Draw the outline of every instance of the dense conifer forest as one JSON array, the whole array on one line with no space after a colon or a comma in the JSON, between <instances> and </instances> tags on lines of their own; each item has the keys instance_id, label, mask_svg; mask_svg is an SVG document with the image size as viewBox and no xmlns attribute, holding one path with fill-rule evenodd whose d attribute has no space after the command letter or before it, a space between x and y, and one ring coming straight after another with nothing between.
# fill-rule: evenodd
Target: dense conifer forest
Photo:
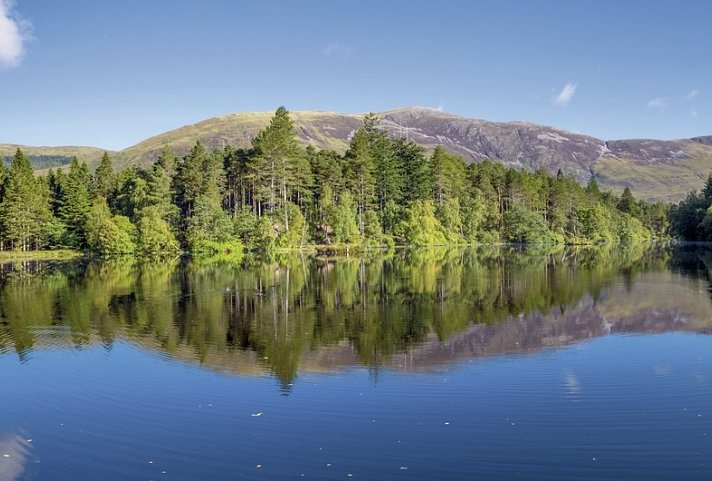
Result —
<instances>
[{"instance_id":1,"label":"dense conifer forest","mask_svg":"<svg viewBox=\"0 0 712 481\"><path fill-rule=\"evenodd\" d=\"M376 115L365 116L363 127L353 134L346 154L300 146L288 111L280 106L268 126L253 139L250 149L228 147L210 152L200 141L180 159L166 146L149 169L134 167L116 172L107 153L93 174L86 164L73 159L68 169L49 170L46 175L35 175L29 159L18 149L9 167L0 167L0 221L2 226L0 244L3 250L76 249L106 256L128 254L151 256L189 251L197 255L237 254L243 251L298 248L311 245L327 245L333 248L352 247L451 245L480 243L583 244L645 240L668 235L669 206L637 200L627 188L620 197L600 190L594 178L584 187L569 176L513 169L488 160L468 165L461 158L437 147L432 154L405 138L393 139L381 129ZM706 226L702 231L712 233L712 214L698 215L712 204L712 186L702 194L694 194L673 211L673 230L688 237L680 219L688 204L694 204L698 217L684 225Z\"/></svg>"}]
</instances>

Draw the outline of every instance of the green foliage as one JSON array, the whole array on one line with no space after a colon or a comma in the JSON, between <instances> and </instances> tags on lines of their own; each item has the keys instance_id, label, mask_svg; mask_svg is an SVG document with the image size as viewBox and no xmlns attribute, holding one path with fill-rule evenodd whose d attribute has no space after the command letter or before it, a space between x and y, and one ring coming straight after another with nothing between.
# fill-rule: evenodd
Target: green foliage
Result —
<instances>
[{"instance_id":1,"label":"green foliage","mask_svg":"<svg viewBox=\"0 0 712 481\"><path fill-rule=\"evenodd\" d=\"M44 243L44 247L51 250L60 249L71 248L74 240L68 238L68 230L66 224L56 217L52 216L49 221L43 224L41 235Z\"/></svg>"},{"instance_id":2,"label":"green foliage","mask_svg":"<svg viewBox=\"0 0 712 481\"><path fill-rule=\"evenodd\" d=\"M364 221L364 236L368 243L375 245L380 245L383 239L383 235L377 213L371 210L365 212Z\"/></svg>"},{"instance_id":3,"label":"green foliage","mask_svg":"<svg viewBox=\"0 0 712 481\"><path fill-rule=\"evenodd\" d=\"M415 246L444 245L447 243L447 237L443 232L442 227L435 214L435 208L432 201L414 201L406 211L406 217L399 230L407 244Z\"/></svg>"},{"instance_id":4,"label":"green foliage","mask_svg":"<svg viewBox=\"0 0 712 481\"><path fill-rule=\"evenodd\" d=\"M208 195L201 195L194 200L193 212L187 223L186 239L191 250L202 241L208 241L220 243L226 242L232 240L233 236L233 224L217 200Z\"/></svg>"},{"instance_id":5,"label":"green foliage","mask_svg":"<svg viewBox=\"0 0 712 481\"><path fill-rule=\"evenodd\" d=\"M137 236L136 229L127 217L112 215L105 200L100 198L95 201L88 215L86 223L86 238L89 249L98 255L107 257L133 254L136 250L135 240Z\"/></svg>"},{"instance_id":6,"label":"green foliage","mask_svg":"<svg viewBox=\"0 0 712 481\"><path fill-rule=\"evenodd\" d=\"M280 217L275 217L275 224L279 225L278 229L279 233L277 241L280 248L300 248L308 241L308 226L305 218L298 206L290 202L286 206L287 217L288 221L289 229L287 230Z\"/></svg>"},{"instance_id":7,"label":"green foliage","mask_svg":"<svg viewBox=\"0 0 712 481\"><path fill-rule=\"evenodd\" d=\"M164 220L161 209L156 206L150 206L143 209L137 225L138 239L138 252L145 256L158 256L163 254L180 252L180 245L172 231L169 224Z\"/></svg>"},{"instance_id":8,"label":"green foliage","mask_svg":"<svg viewBox=\"0 0 712 481\"><path fill-rule=\"evenodd\" d=\"M253 149L253 155L249 164L250 176L254 180L256 200L272 214L278 213L282 220L285 231L289 231L289 202L294 199L298 205L302 203L311 180L310 164L299 144L294 131L294 125L287 110L283 107L279 107L273 116L268 127L259 132L252 143Z\"/></svg>"},{"instance_id":9,"label":"green foliage","mask_svg":"<svg viewBox=\"0 0 712 481\"><path fill-rule=\"evenodd\" d=\"M92 204L89 189L91 177L86 163L79 163L77 159L73 158L67 175L63 179L60 190L58 213L60 218L67 227L68 246L79 248L86 246L85 225Z\"/></svg>"},{"instance_id":10,"label":"green foliage","mask_svg":"<svg viewBox=\"0 0 712 481\"><path fill-rule=\"evenodd\" d=\"M705 193L698 193L693 191L682 201L678 205L673 206L669 214L670 224L670 230L673 236L687 240L712 240L710 226L712 223L708 217L710 207L712 207L712 196L708 197Z\"/></svg>"},{"instance_id":11,"label":"green foliage","mask_svg":"<svg viewBox=\"0 0 712 481\"><path fill-rule=\"evenodd\" d=\"M465 191L466 171L464 160L460 157L445 151L442 147L437 146L430 159L430 170L432 182L434 200L438 206L442 205L445 201L455 197L462 197Z\"/></svg>"},{"instance_id":12,"label":"green foliage","mask_svg":"<svg viewBox=\"0 0 712 481\"><path fill-rule=\"evenodd\" d=\"M29 159L18 148L17 150L3 186L3 197L0 206L0 222L2 226L3 239L11 249L24 251L43 247L44 243L42 237L45 224L51 220L48 186L42 180L35 178Z\"/></svg>"},{"instance_id":13,"label":"green foliage","mask_svg":"<svg viewBox=\"0 0 712 481\"><path fill-rule=\"evenodd\" d=\"M556 243L562 240L549 230L542 216L534 212L527 210L520 206L515 206L504 215L504 226L503 237L505 241L515 243L541 244Z\"/></svg>"},{"instance_id":14,"label":"green foliage","mask_svg":"<svg viewBox=\"0 0 712 481\"><path fill-rule=\"evenodd\" d=\"M625 215L619 219L616 227L621 241L628 242L635 242L650 239L650 233L637 218L629 215Z\"/></svg>"},{"instance_id":15,"label":"green foliage","mask_svg":"<svg viewBox=\"0 0 712 481\"><path fill-rule=\"evenodd\" d=\"M452 197L442 203L437 209L437 216L440 222L448 244L458 244L463 242L463 223L461 215L460 200L456 197Z\"/></svg>"},{"instance_id":16,"label":"green foliage","mask_svg":"<svg viewBox=\"0 0 712 481\"><path fill-rule=\"evenodd\" d=\"M372 150L371 139L366 129L360 129L354 134L345 157L344 173L347 187L355 197L357 206L359 232L363 233L364 214L366 210L372 203L375 197L376 185L374 174L375 167Z\"/></svg>"},{"instance_id":17,"label":"green foliage","mask_svg":"<svg viewBox=\"0 0 712 481\"><path fill-rule=\"evenodd\" d=\"M359 242L361 238L353 201L349 192L344 192L339 200L338 205L332 208L330 213L328 213L329 223L333 231L334 243L345 243L347 244Z\"/></svg>"},{"instance_id":18,"label":"green foliage","mask_svg":"<svg viewBox=\"0 0 712 481\"><path fill-rule=\"evenodd\" d=\"M101 161L94 174L92 181L92 194L94 198L102 197L108 199L114 195L117 188L117 178L111 161L109 157L108 152L104 152Z\"/></svg>"},{"instance_id":19,"label":"green foliage","mask_svg":"<svg viewBox=\"0 0 712 481\"><path fill-rule=\"evenodd\" d=\"M263 252L268 251L276 246L277 240L276 232L272 223L268 217L258 217L253 214L249 208L245 207L236 212L234 218L235 233L246 247L251 250Z\"/></svg>"},{"instance_id":20,"label":"green foliage","mask_svg":"<svg viewBox=\"0 0 712 481\"><path fill-rule=\"evenodd\" d=\"M171 226L177 226L179 222L180 209L173 202L174 192L171 178L166 164L168 161L164 158L159 158L149 174L146 185L145 208L153 207L160 217Z\"/></svg>"},{"instance_id":21,"label":"green foliage","mask_svg":"<svg viewBox=\"0 0 712 481\"><path fill-rule=\"evenodd\" d=\"M625 187L618 204L618 209L622 212L627 214L634 215L637 213L637 207L636 202L631 191L629 187Z\"/></svg>"}]
</instances>

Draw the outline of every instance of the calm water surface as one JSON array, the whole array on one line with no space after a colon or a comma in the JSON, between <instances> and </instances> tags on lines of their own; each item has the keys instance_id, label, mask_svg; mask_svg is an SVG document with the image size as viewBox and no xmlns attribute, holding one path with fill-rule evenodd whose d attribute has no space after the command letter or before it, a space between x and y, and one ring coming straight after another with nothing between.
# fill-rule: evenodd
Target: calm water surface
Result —
<instances>
[{"instance_id":1,"label":"calm water surface","mask_svg":"<svg viewBox=\"0 0 712 481\"><path fill-rule=\"evenodd\" d=\"M583 249L552 252L516 250L417 251L357 258L290 257L232 265L178 261L159 264L60 262L9 263L0 267L0 480L191 480L292 479L655 480L712 480L712 328L709 274L712 251L701 247L632 247L613 249Z\"/></svg>"}]
</instances>

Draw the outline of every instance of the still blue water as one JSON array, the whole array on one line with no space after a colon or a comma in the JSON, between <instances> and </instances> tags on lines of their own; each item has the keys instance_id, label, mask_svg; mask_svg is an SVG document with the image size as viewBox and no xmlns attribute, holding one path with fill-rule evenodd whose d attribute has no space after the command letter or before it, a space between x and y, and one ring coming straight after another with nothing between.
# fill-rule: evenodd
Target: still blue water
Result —
<instances>
[{"instance_id":1,"label":"still blue water","mask_svg":"<svg viewBox=\"0 0 712 481\"><path fill-rule=\"evenodd\" d=\"M515 308L502 319L479 323L473 310L471 322L442 338L428 334L391 350L376 342L379 362L357 350L366 343L350 334L316 343L312 325L310 342L298 350L296 373L289 375L270 361L274 348L216 346L214 340L204 349L182 334L178 346L169 348L144 323L138 334L129 321L115 322L111 336L102 335L96 311L88 310L89 324L83 329L62 315L26 328L31 346L8 317L9 296L0 295L5 325L0 360L0 479L67 480L89 479L120 480L348 479L599 480L699 480L712 478L712 338L705 333L712 322L708 285L698 261L685 258L681 269L677 253L651 264L642 253L634 277L615 266L584 275L587 288L564 304L543 310ZM533 288L532 277L507 259L484 270L515 271ZM317 288L306 281L290 303ZM302 301L308 316L317 317L318 305ZM222 285L209 291L221 298L228 295ZM152 299L139 295L123 303L135 304ZM397 289L413 295L414 287L403 282ZM224 311L205 310L201 315L224 315ZM465 268L463 282L477 274ZM177 266L179 277L186 277L186 266ZM252 322L249 333L260 332L260 326ZM117 302L113 293L99 302ZM441 274L431 294L438 296ZM569 264L577 273L590 268ZM117 320L121 310L108 310ZM509 304L518 296L510 291ZM426 302L427 290L418 302Z\"/></svg>"}]
</instances>

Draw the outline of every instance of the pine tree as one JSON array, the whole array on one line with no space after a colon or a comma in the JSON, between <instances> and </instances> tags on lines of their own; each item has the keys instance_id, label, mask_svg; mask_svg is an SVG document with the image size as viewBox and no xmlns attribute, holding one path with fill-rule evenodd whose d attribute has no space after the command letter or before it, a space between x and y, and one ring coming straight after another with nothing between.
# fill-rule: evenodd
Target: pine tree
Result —
<instances>
[{"instance_id":1,"label":"pine tree","mask_svg":"<svg viewBox=\"0 0 712 481\"><path fill-rule=\"evenodd\" d=\"M710 174L707 178L704 186L701 193L707 199L711 202L712 202L712 174Z\"/></svg>"},{"instance_id":2,"label":"pine tree","mask_svg":"<svg viewBox=\"0 0 712 481\"><path fill-rule=\"evenodd\" d=\"M41 234L44 226L51 218L51 214L48 196L41 183L35 176L28 157L23 154L21 150L17 149L8 173L4 194L0 208L0 218L4 232L4 237L12 249L25 251L33 248L37 249L42 246Z\"/></svg>"},{"instance_id":3,"label":"pine tree","mask_svg":"<svg viewBox=\"0 0 712 481\"><path fill-rule=\"evenodd\" d=\"M4 196L5 191L8 178L8 173L4 163L0 158L0 204ZM51 174L52 169L48 170Z\"/></svg>"},{"instance_id":4,"label":"pine tree","mask_svg":"<svg viewBox=\"0 0 712 481\"><path fill-rule=\"evenodd\" d=\"M403 174L399 164L394 144L386 132L376 127L378 120L372 113L364 119L364 130L369 140L371 156L373 161L376 200L378 207L382 210L387 202L402 202Z\"/></svg>"},{"instance_id":5,"label":"pine tree","mask_svg":"<svg viewBox=\"0 0 712 481\"><path fill-rule=\"evenodd\" d=\"M257 214L261 214L261 204L265 204L268 211L274 214L278 214L284 224L285 231L289 231L289 224L288 203L293 193L305 192L305 188L309 183L309 165L296 137L293 123L286 108L279 107L272 118L268 127L260 131L252 143L254 154L250 167L252 176L255 180L257 199L260 204ZM300 204L302 199L294 199Z\"/></svg>"},{"instance_id":6,"label":"pine tree","mask_svg":"<svg viewBox=\"0 0 712 481\"><path fill-rule=\"evenodd\" d=\"M90 175L86 162L79 163L78 159L74 157L71 162L68 174L64 177L61 186L61 192L58 211L59 217L67 227L68 233L70 238L69 243L72 247L80 248L86 246L85 225L87 216L91 208L91 201L88 187L90 183Z\"/></svg>"},{"instance_id":7,"label":"pine tree","mask_svg":"<svg viewBox=\"0 0 712 481\"><path fill-rule=\"evenodd\" d=\"M146 196L144 209L148 207L154 207L162 219L173 226L177 226L179 218L179 208L173 204L172 200L174 196L172 181L166 169L165 164L159 158L148 175L146 186Z\"/></svg>"},{"instance_id":8,"label":"pine tree","mask_svg":"<svg viewBox=\"0 0 712 481\"><path fill-rule=\"evenodd\" d=\"M629 187L625 187L618 204L618 209L623 212L635 216L637 213L637 207L636 202L631 191Z\"/></svg>"},{"instance_id":9,"label":"pine tree","mask_svg":"<svg viewBox=\"0 0 712 481\"><path fill-rule=\"evenodd\" d=\"M366 129L359 129L354 135L351 141L345 160L344 173L348 188L352 191L357 201L359 231L363 234L364 228L364 215L367 208L372 202L375 192L374 165L369 136Z\"/></svg>"},{"instance_id":10,"label":"pine tree","mask_svg":"<svg viewBox=\"0 0 712 481\"><path fill-rule=\"evenodd\" d=\"M134 166L119 173L118 189L112 206L112 211L120 214L129 218L134 222L137 222L141 212L148 204L149 191L148 182L149 172L143 169Z\"/></svg>"},{"instance_id":11,"label":"pine tree","mask_svg":"<svg viewBox=\"0 0 712 481\"><path fill-rule=\"evenodd\" d=\"M440 206L447 200L453 197L463 196L465 190L464 183L466 176L466 170L464 162L461 158L445 151L442 147L438 146L434 151L429 162L433 188L433 194L436 205Z\"/></svg>"},{"instance_id":12,"label":"pine tree","mask_svg":"<svg viewBox=\"0 0 712 481\"><path fill-rule=\"evenodd\" d=\"M112 163L109 157L108 152L104 152L101 161L94 174L92 182L92 196L95 198L102 197L110 201L116 190L117 186L117 182Z\"/></svg>"},{"instance_id":13,"label":"pine tree","mask_svg":"<svg viewBox=\"0 0 712 481\"><path fill-rule=\"evenodd\" d=\"M398 167L403 176L402 187L402 204L416 200L426 200L430 198L432 189L430 183L429 166L425 154L425 149L412 142L408 142L403 139L399 139L394 142L394 147L398 163Z\"/></svg>"},{"instance_id":14,"label":"pine tree","mask_svg":"<svg viewBox=\"0 0 712 481\"><path fill-rule=\"evenodd\" d=\"M170 178L173 178L175 174L178 161L177 157L169 146L165 146L162 150L157 159L156 164L162 167Z\"/></svg>"},{"instance_id":15,"label":"pine tree","mask_svg":"<svg viewBox=\"0 0 712 481\"><path fill-rule=\"evenodd\" d=\"M209 162L209 155L201 142L198 140L189 153L177 164L174 185L176 196L176 202L181 211L183 218L189 218L192 214L193 206L197 197L206 193L206 186L204 168Z\"/></svg>"}]
</instances>

